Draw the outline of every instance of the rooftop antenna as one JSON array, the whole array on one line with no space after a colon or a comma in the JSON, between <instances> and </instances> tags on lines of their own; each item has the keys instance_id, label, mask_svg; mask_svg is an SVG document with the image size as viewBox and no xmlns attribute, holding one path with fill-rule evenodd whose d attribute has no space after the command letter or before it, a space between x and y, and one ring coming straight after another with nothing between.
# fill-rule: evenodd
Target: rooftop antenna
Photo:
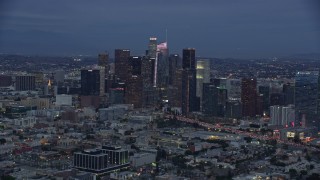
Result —
<instances>
[{"instance_id":1,"label":"rooftop antenna","mask_svg":"<svg viewBox=\"0 0 320 180\"><path fill-rule=\"evenodd\" d=\"M166 29L166 43L167 41L167 27Z\"/></svg>"}]
</instances>

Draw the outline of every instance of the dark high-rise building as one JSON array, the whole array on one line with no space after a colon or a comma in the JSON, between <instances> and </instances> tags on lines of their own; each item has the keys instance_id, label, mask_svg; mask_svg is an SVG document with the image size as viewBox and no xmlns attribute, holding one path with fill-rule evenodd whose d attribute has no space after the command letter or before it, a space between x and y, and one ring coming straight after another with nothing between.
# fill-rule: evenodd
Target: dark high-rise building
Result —
<instances>
[{"instance_id":1,"label":"dark high-rise building","mask_svg":"<svg viewBox=\"0 0 320 180\"><path fill-rule=\"evenodd\" d=\"M236 100L229 100L228 102L227 100L226 107L226 117L229 118L237 118L237 119L242 117L242 106L240 101Z\"/></svg>"},{"instance_id":2,"label":"dark high-rise building","mask_svg":"<svg viewBox=\"0 0 320 180\"><path fill-rule=\"evenodd\" d=\"M143 97L142 95L143 91L143 87L142 70L141 72L142 64L142 57L134 56L129 58L129 66L126 83L125 99L126 103L131 104L133 104L135 108L140 108L142 107Z\"/></svg>"},{"instance_id":3,"label":"dark high-rise building","mask_svg":"<svg viewBox=\"0 0 320 180\"><path fill-rule=\"evenodd\" d=\"M199 108L196 107L197 103L196 90L196 71L194 70L184 69L182 73L182 112L183 114L187 114L194 111Z\"/></svg>"},{"instance_id":4,"label":"dark high-rise building","mask_svg":"<svg viewBox=\"0 0 320 180\"><path fill-rule=\"evenodd\" d=\"M283 106L284 104L284 94L282 93L272 93L270 96L270 105L273 106L278 105Z\"/></svg>"},{"instance_id":5,"label":"dark high-rise building","mask_svg":"<svg viewBox=\"0 0 320 180\"><path fill-rule=\"evenodd\" d=\"M0 87L7 87L12 85L12 77L10 76L4 75L0 75Z\"/></svg>"},{"instance_id":6,"label":"dark high-rise building","mask_svg":"<svg viewBox=\"0 0 320 180\"><path fill-rule=\"evenodd\" d=\"M98 55L98 68L100 72L100 96L102 97L104 96L106 91L108 91L108 89L106 89L106 80L109 76L109 63L108 65L109 58L109 54L105 52ZM104 100L103 97L102 99Z\"/></svg>"},{"instance_id":7,"label":"dark high-rise building","mask_svg":"<svg viewBox=\"0 0 320 180\"><path fill-rule=\"evenodd\" d=\"M15 87L16 91L26 91L35 90L35 76L31 76L27 75L25 76L16 76L15 83Z\"/></svg>"},{"instance_id":8,"label":"dark high-rise building","mask_svg":"<svg viewBox=\"0 0 320 180\"><path fill-rule=\"evenodd\" d=\"M184 97L182 95L182 78L183 70L181 69L177 69L175 73L175 79L174 77L173 87L172 91L169 92L170 96L169 101L171 106L174 107L182 107L182 100Z\"/></svg>"},{"instance_id":9,"label":"dark high-rise building","mask_svg":"<svg viewBox=\"0 0 320 180\"><path fill-rule=\"evenodd\" d=\"M100 94L100 71L98 70L81 70L81 95L88 96L99 96Z\"/></svg>"},{"instance_id":10,"label":"dark high-rise building","mask_svg":"<svg viewBox=\"0 0 320 180\"><path fill-rule=\"evenodd\" d=\"M183 53L182 66L183 69L196 69L196 64L195 53L195 49L193 48L186 48L188 49L183 49Z\"/></svg>"},{"instance_id":11,"label":"dark high-rise building","mask_svg":"<svg viewBox=\"0 0 320 180\"><path fill-rule=\"evenodd\" d=\"M304 72L297 72L295 79L295 111L296 125L299 124L304 127L309 127L314 126L319 127L318 108L319 108L318 103L319 105L319 72L315 71L308 71Z\"/></svg>"},{"instance_id":12,"label":"dark high-rise building","mask_svg":"<svg viewBox=\"0 0 320 180\"><path fill-rule=\"evenodd\" d=\"M248 117L252 117L256 116L256 105L257 93L256 86L257 88L257 83L256 79L252 78L243 78L241 84L241 100L243 108L242 107L243 115L243 116Z\"/></svg>"},{"instance_id":13,"label":"dark high-rise building","mask_svg":"<svg viewBox=\"0 0 320 180\"><path fill-rule=\"evenodd\" d=\"M291 84L287 83L289 84L284 84L283 86L284 102L285 105L294 104L294 93L295 95L294 90L295 88L293 84Z\"/></svg>"},{"instance_id":14,"label":"dark high-rise building","mask_svg":"<svg viewBox=\"0 0 320 180\"><path fill-rule=\"evenodd\" d=\"M263 110L264 112L268 112L269 111L270 103L270 87L268 86L259 86L258 88L259 94L262 94L263 104Z\"/></svg>"},{"instance_id":15,"label":"dark high-rise building","mask_svg":"<svg viewBox=\"0 0 320 180\"><path fill-rule=\"evenodd\" d=\"M182 113L184 114L188 114L188 113L196 110L199 109L197 101L196 92L196 86L197 86L196 81L196 77L195 56L195 49L191 48L187 48L189 49L183 49L183 55L182 62L183 60L182 85Z\"/></svg>"},{"instance_id":16,"label":"dark high-rise building","mask_svg":"<svg viewBox=\"0 0 320 180\"><path fill-rule=\"evenodd\" d=\"M263 94L257 94L256 101L256 115L262 116L264 114L263 107Z\"/></svg>"},{"instance_id":17,"label":"dark high-rise building","mask_svg":"<svg viewBox=\"0 0 320 180\"><path fill-rule=\"evenodd\" d=\"M136 75L141 75L142 73L141 74L142 64L142 57L138 56L132 56L130 57L129 57L128 61L130 66L129 69L129 73L128 71L129 76L131 75L135 76Z\"/></svg>"},{"instance_id":18,"label":"dark high-rise building","mask_svg":"<svg viewBox=\"0 0 320 180\"><path fill-rule=\"evenodd\" d=\"M227 79L225 78L215 78L211 81L213 81L213 85L215 85L217 87L226 88L227 84Z\"/></svg>"},{"instance_id":19,"label":"dark high-rise building","mask_svg":"<svg viewBox=\"0 0 320 180\"><path fill-rule=\"evenodd\" d=\"M216 114L217 114L217 108L214 108L217 103L217 99L214 98L214 95L215 97L217 93L216 88L213 84L209 83L203 83L203 93L202 108L202 112L206 115L212 116Z\"/></svg>"},{"instance_id":20,"label":"dark high-rise building","mask_svg":"<svg viewBox=\"0 0 320 180\"><path fill-rule=\"evenodd\" d=\"M153 87L154 69L154 64L155 60L154 58L144 57L142 58L141 67L141 74L143 77L144 81L144 85L147 85L149 87Z\"/></svg>"},{"instance_id":21,"label":"dark high-rise building","mask_svg":"<svg viewBox=\"0 0 320 180\"><path fill-rule=\"evenodd\" d=\"M217 92L217 97L214 97L218 99L217 104L218 102L217 106L218 110L217 111L217 116L220 117L224 117L225 115L226 108L227 98L227 90L224 88L217 87L217 89L216 89L218 93Z\"/></svg>"},{"instance_id":22,"label":"dark high-rise building","mask_svg":"<svg viewBox=\"0 0 320 180\"><path fill-rule=\"evenodd\" d=\"M143 107L145 107L154 106L156 102L157 97L156 94L156 90L154 86L153 85L154 70L154 66L155 58L143 57L142 60L142 65L141 73L143 81Z\"/></svg>"},{"instance_id":23,"label":"dark high-rise building","mask_svg":"<svg viewBox=\"0 0 320 180\"><path fill-rule=\"evenodd\" d=\"M210 83L203 83L203 93L202 110L205 115L221 117L225 116L227 99L227 91L226 89L217 87Z\"/></svg>"},{"instance_id":24,"label":"dark high-rise building","mask_svg":"<svg viewBox=\"0 0 320 180\"><path fill-rule=\"evenodd\" d=\"M174 80L175 78L175 74L176 70L180 68L179 66L180 56L177 54L172 54L171 56L170 54L169 61L169 85L173 85Z\"/></svg>"},{"instance_id":25,"label":"dark high-rise building","mask_svg":"<svg viewBox=\"0 0 320 180\"><path fill-rule=\"evenodd\" d=\"M120 80L125 81L127 80L130 66L129 60L130 54L130 50L126 49L116 49L115 52L115 74Z\"/></svg>"}]
</instances>

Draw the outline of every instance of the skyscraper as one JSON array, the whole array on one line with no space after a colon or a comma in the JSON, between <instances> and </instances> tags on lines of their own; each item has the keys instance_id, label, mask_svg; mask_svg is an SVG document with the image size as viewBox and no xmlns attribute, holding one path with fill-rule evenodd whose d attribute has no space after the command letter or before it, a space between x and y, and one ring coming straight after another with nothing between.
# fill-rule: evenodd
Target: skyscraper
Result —
<instances>
[{"instance_id":1,"label":"skyscraper","mask_svg":"<svg viewBox=\"0 0 320 180\"><path fill-rule=\"evenodd\" d=\"M155 58L151 58L147 56L142 58L141 70L141 74L143 81L143 107L147 107L151 106L152 107L155 105L157 97L155 91L156 93L154 85L153 87L154 68L154 63Z\"/></svg>"},{"instance_id":2,"label":"skyscraper","mask_svg":"<svg viewBox=\"0 0 320 180\"><path fill-rule=\"evenodd\" d=\"M125 98L125 102L128 104L133 104L134 106L134 108L140 108L142 107L142 103L143 81L141 76L139 75L133 75L129 78L128 79L126 85Z\"/></svg>"},{"instance_id":3,"label":"skyscraper","mask_svg":"<svg viewBox=\"0 0 320 180\"><path fill-rule=\"evenodd\" d=\"M263 110L264 112L268 112L270 105L270 87L268 86L259 86L258 88L259 94L260 94L264 95L262 96L263 100Z\"/></svg>"},{"instance_id":4,"label":"skyscraper","mask_svg":"<svg viewBox=\"0 0 320 180\"><path fill-rule=\"evenodd\" d=\"M315 71L308 71L304 72L298 72L296 73L295 82L295 103L294 101L295 107L295 114L296 124L300 124L301 126L306 127L314 126L319 127L318 111L319 105L318 107L319 99L319 72Z\"/></svg>"},{"instance_id":5,"label":"skyscraper","mask_svg":"<svg viewBox=\"0 0 320 180\"><path fill-rule=\"evenodd\" d=\"M105 86L106 76L106 72L105 74L106 68L103 66L98 66L100 77L100 96L104 96L105 94Z\"/></svg>"},{"instance_id":6,"label":"skyscraper","mask_svg":"<svg viewBox=\"0 0 320 180\"><path fill-rule=\"evenodd\" d=\"M100 94L100 71L98 70L87 70L83 69L82 71L81 69L81 95L88 96L99 96Z\"/></svg>"},{"instance_id":7,"label":"skyscraper","mask_svg":"<svg viewBox=\"0 0 320 180\"><path fill-rule=\"evenodd\" d=\"M106 79L108 78L109 74L109 54L106 52L102 53L101 52L98 56L98 68L100 71L100 96L104 96L106 91Z\"/></svg>"},{"instance_id":8,"label":"skyscraper","mask_svg":"<svg viewBox=\"0 0 320 180\"><path fill-rule=\"evenodd\" d=\"M257 91L256 89L257 83L256 79L252 78L243 78L241 84L241 100L243 108L242 107L243 115L243 116L248 117L254 117L256 114L256 107Z\"/></svg>"},{"instance_id":9,"label":"skyscraper","mask_svg":"<svg viewBox=\"0 0 320 180\"><path fill-rule=\"evenodd\" d=\"M277 106L270 106L270 110L271 124L274 125L281 125L286 127L290 127L294 126L295 117L295 113L294 108L293 106L281 106L275 105Z\"/></svg>"},{"instance_id":10,"label":"skyscraper","mask_svg":"<svg viewBox=\"0 0 320 180\"><path fill-rule=\"evenodd\" d=\"M216 88L213 84L209 83L204 83L203 86L203 95L202 108L202 112L206 115L212 116L217 114L217 108L215 106L217 103L217 99L214 98L214 95L215 97L217 93Z\"/></svg>"},{"instance_id":11,"label":"skyscraper","mask_svg":"<svg viewBox=\"0 0 320 180\"><path fill-rule=\"evenodd\" d=\"M130 56L128 59L129 66L128 71L129 78L131 76L137 75L141 75L142 63L142 57L140 56Z\"/></svg>"},{"instance_id":12,"label":"skyscraper","mask_svg":"<svg viewBox=\"0 0 320 180\"><path fill-rule=\"evenodd\" d=\"M168 53L169 53L168 51L167 42L165 42L158 44L157 47L156 65L156 86L160 88L166 88L166 87L168 83L169 72Z\"/></svg>"},{"instance_id":13,"label":"skyscraper","mask_svg":"<svg viewBox=\"0 0 320 180\"><path fill-rule=\"evenodd\" d=\"M180 58L181 57L177 54L172 54L171 56L170 54L169 61L169 85L173 85L173 83L175 78L175 74L177 69L182 68L180 67L179 66L179 61L181 61Z\"/></svg>"},{"instance_id":14,"label":"skyscraper","mask_svg":"<svg viewBox=\"0 0 320 180\"><path fill-rule=\"evenodd\" d=\"M102 53L98 55L98 66L102 66L107 68L109 61L109 55L106 51L105 53Z\"/></svg>"},{"instance_id":15,"label":"skyscraper","mask_svg":"<svg viewBox=\"0 0 320 180\"><path fill-rule=\"evenodd\" d=\"M202 108L202 112L207 115L214 116L222 117L224 116L226 111L227 97L227 90L223 88L217 87L210 83L204 83L203 86L203 95Z\"/></svg>"},{"instance_id":16,"label":"skyscraper","mask_svg":"<svg viewBox=\"0 0 320 180\"><path fill-rule=\"evenodd\" d=\"M197 103L196 90L196 77L195 56L195 49L191 48L187 48L189 49L183 49L183 59L182 65L183 63L182 82L182 113L184 114L188 114L188 113L196 110L200 108L196 107L200 104Z\"/></svg>"},{"instance_id":17,"label":"skyscraper","mask_svg":"<svg viewBox=\"0 0 320 180\"><path fill-rule=\"evenodd\" d=\"M137 108L141 108L143 99L142 98L143 89L142 70L141 72L142 66L142 60L143 58L139 56L131 56L133 57L129 57L128 63L129 61L129 66L126 83L125 99L126 103L130 104L134 104L134 107Z\"/></svg>"},{"instance_id":18,"label":"skyscraper","mask_svg":"<svg viewBox=\"0 0 320 180\"><path fill-rule=\"evenodd\" d=\"M182 78L183 70L181 69L177 69L175 73L175 76L173 84L173 88L171 92L169 93L171 98L170 97L171 102L169 101L171 106L174 107L182 107L182 100L184 97L182 95Z\"/></svg>"},{"instance_id":19,"label":"skyscraper","mask_svg":"<svg viewBox=\"0 0 320 180\"><path fill-rule=\"evenodd\" d=\"M151 37L149 38L148 51L147 56L150 58L156 58L157 48L157 38L155 37Z\"/></svg>"},{"instance_id":20,"label":"skyscraper","mask_svg":"<svg viewBox=\"0 0 320 180\"><path fill-rule=\"evenodd\" d=\"M293 84L288 83L283 85L284 102L285 105L294 104L294 90L295 88Z\"/></svg>"},{"instance_id":21,"label":"skyscraper","mask_svg":"<svg viewBox=\"0 0 320 180\"><path fill-rule=\"evenodd\" d=\"M117 77L118 78L123 81L126 81L128 76L128 71L130 67L129 60L130 54L130 50L126 49L116 49L115 52L115 74Z\"/></svg>"},{"instance_id":22,"label":"skyscraper","mask_svg":"<svg viewBox=\"0 0 320 180\"><path fill-rule=\"evenodd\" d=\"M183 49L183 55L182 68L185 69L196 69L195 64L196 64L195 53L195 49L193 48L185 48L187 49Z\"/></svg>"},{"instance_id":23,"label":"skyscraper","mask_svg":"<svg viewBox=\"0 0 320 180\"><path fill-rule=\"evenodd\" d=\"M202 101L202 95L203 83L209 83L210 81L210 61L207 59L199 59L201 60L197 60L197 65L196 69L197 73L196 77L197 79L197 94L198 98L199 96Z\"/></svg>"}]
</instances>

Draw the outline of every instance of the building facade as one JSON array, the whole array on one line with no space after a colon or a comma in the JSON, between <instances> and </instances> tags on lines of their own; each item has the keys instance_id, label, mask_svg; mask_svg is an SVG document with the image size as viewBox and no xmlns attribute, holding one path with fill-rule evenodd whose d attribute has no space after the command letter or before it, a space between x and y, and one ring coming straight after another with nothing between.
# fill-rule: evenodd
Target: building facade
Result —
<instances>
[{"instance_id":1,"label":"building facade","mask_svg":"<svg viewBox=\"0 0 320 180\"><path fill-rule=\"evenodd\" d=\"M195 63L197 64L196 69L197 86L197 90L196 94L198 98L199 96L201 100L202 99L202 95L203 83L209 83L210 81L210 61L207 59L200 59Z\"/></svg>"},{"instance_id":2,"label":"building facade","mask_svg":"<svg viewBox=\"0 0 320 180\"><path fill-rule=\"evenodd\" d=\"M15 79L15 87L16 91L30 91L35 90L35 76L26 75L24 76L16 76Z\"/></svg>"},{"instance_id":3,"label":"building facade","mask_svg":"<svg viewBox=\"0 0 320 180\"><path fill-rule=\"evenodd\" d=\"M295 79L295 101L294 103L296 111L295 110L296 116L295 114L296 124L302 125L300 126L304 127L309 127L314 126L319 127L319 123L318 110L320 102L319 98L319 72L315 71L308 71L304 72L297 72Z\"/></svg>"},{"instance_id":4,"label":"building facade","mask_svg":"<svg viewBox=\"0 0 320 180\"><path fill-rule=\"evenodd\" d=\"M183 67L182 76L182 114L187 114L191 112L195 111L198 109L199 103L197 102L196 89L197 84L196 83L196 68L195 49L193 48L186 48L188 49L183 49L183 54L182 63Z\"/></svg>"},{"instance_id":5,"label":"building facade","mask_svg":"<svg viewBox=\"0 0 320 180\"><path fill-rule=\"evenodd\" d=\"M257 95L257 91L256 86L257 88L257 83L256 79L252 78L243 78L241 82L241 100L243 108L242 109L244 118L245 117L252 117L256 116L256 105Z\"/></svg>"},{"instance_id":6,"label":"building facade","mask_svg":"<svg viewBox=\"0 0 320 180\"><path fill-rule=\"evenodd\" d=\"M116 77L120 79L120 80L125 82L127 79L128 75L128 71L130 67L129 60L130 54L130 50L126 49L116 49L115 52L115 73Z\"/></svg>"},{"instance_id":7,"label":"building facade","mask_svg":"<svg viewBox=\"0 0 320 180\"><path fill-rule=\"evenodd\" d=\"M100 71L98 70L87 70L83 69L82 71L81 69L81 95L88 96L99 96L100 94Z\"/></svg>"}]
</instances>

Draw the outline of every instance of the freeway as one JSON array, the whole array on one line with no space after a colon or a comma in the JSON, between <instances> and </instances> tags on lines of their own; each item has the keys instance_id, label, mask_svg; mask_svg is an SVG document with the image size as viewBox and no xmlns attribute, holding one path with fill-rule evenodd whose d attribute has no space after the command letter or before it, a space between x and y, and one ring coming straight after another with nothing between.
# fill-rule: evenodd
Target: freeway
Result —
<instances>
[{"instance_id":1,"label":"freeway","mask_svg":"<svg viewBox=\"0 0 320 180\"><path fill-rule=\"evenodd\" d=\"M183 122L188 123L194 123L205 128L210 129L220 129L225 131L229 133L238 134L250 137L255 139L264 140L275 140L280 144L285 144L289 146L293 146L297 148L306 149L310 151L315 151L319 152L320 150L319 148L307 146L302 144L292 142L288 141L281 140L274 137L273 136L271 137L264 135L260 135L253 132L239 131L241 130L231 128L229 127L224 127L223 125L217 124L211 124L197 120L197 119L188 118L183 116L175 116L176 119ZM174 118L174 115L166 115L165 117L169 119L170 117L170 119Z\"/></svg>"}]
</instances>

